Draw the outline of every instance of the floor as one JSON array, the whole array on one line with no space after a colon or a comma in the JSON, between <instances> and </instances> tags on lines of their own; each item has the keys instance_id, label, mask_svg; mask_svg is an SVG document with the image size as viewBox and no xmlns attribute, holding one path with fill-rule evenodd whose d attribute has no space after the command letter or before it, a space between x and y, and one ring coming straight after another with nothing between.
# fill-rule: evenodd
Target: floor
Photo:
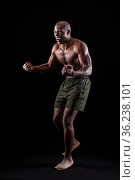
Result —
<instances>
[{"instance_id":1,"label":"floor","mask_svg":"<svg viewBox=\"0 0 135 180\"><path fill-rule=\"evenodd\" d=\"M15 146L11 148L1 147L0 156L0 180L73 180L71 179L78 180L120 180L119 150L114 149L114 143L110 140L107 146L105 148L104 144L99 144L95 143L91 148L87 147L85 143L82 143L78 149L74 150L73 155L74 165L67 170L59 171L55 170L54 167L58 163L62 161L62 149L61 144L56 144L51 149L49 142L47 147L40 147L34 148L31 143L28 147L28 149L21 146ZM95 141L93 139L92 145Z\"/></svg>"}]
</instances>

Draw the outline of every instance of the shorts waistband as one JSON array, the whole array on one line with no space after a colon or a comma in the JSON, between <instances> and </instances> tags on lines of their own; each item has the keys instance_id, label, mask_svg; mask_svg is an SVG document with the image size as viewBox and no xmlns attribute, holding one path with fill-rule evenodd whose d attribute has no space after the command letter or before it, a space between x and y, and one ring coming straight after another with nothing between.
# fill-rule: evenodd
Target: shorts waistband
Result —
<instances>
[{"instance_id":1,"label":"shorts waistband","mask_svg":"<svg viewBox=\"0 0 135 180\"><path fill-rule=\"evenodd\" d=\"M67 78L64 80L69 81L70 81L82 79L89 79L89 76L81 76L83 77L79 77Z\"/></svg>"}]
</instances>

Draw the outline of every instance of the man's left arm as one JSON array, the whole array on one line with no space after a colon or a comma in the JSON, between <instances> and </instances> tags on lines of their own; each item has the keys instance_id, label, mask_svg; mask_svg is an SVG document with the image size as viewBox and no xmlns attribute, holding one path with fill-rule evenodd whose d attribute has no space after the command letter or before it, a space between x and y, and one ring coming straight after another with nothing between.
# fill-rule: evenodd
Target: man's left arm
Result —
<instances>
[{"instance_id":1,"label":"man's left arm","mask_svg":"<svg viewBox=\"0 0 135 180\"><path fill-rule=\"evenodd\" d=\"M77 50L79 62L81 66L81 68L76 71L72 72L74 73L74 76L90 76L92 73L92 62L88 49L87 45L85 43L81 43L80 46L79 44Z\"/></svg>"}]
</instances>

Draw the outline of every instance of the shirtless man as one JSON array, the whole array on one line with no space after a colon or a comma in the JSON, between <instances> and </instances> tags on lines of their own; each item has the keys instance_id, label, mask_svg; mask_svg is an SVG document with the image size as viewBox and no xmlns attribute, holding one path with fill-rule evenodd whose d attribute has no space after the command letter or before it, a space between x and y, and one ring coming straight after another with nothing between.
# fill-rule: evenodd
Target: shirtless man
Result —
<instances>
[{"instance_id":1,"label":"shirtless man","mask_svg":"<svg viewBox=\"0 0 135 180\"><path fill-rule=\"evenodd\" d=\"M84 111L85 106L88 96L90 88L91 83L89 77L92 72L92 64L90 55L86 44L79 40L71 37L71 28L69 23L65 21L57 22L54 28L54 35L56 39L57 43L53 45L52 49L51 54L47 63L36 66L33 66L31 63L27 62L23 65L23 69L27 71L32 72L46 73L51 71L56 67L59 62L63 64L64 66L62 70L62 75L65 76L65 80L63 81L57 94L54 106L54 112L53 119L54 123L59 131L63 133L64 136L65 152L63 153L64 157L62 162L58 164L55 168L58 170L63 170L68 168L73 165L72 151L80 145L80 142L75 139L74 134L74 130L73 123L78 111Z\"/></svg>"}]
</instances>

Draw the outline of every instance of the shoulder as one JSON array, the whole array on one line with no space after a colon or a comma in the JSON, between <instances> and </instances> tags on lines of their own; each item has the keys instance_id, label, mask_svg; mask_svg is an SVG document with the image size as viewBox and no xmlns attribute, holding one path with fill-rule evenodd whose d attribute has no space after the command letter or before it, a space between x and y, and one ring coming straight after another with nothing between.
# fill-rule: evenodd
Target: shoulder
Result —
<instances>
[{"instance_id":1,"label":"shoulder","mask_svg":"<svg viewBox=\"0 0 135 180\"><path fill-rule=\"evenodd\" d=\"M84 51L88 50L87 49L87 44L84 42L78 39L74 38L73 37L74 46L77 52Z\"/></svg>"},{"instance_id":2,"label":"shoulder","mask_svg":"<svg viewBox=\"0 0 135 180\"><path fill-rule=\"evenodd\" d=\"M59 47L57 43L55 43L52 48L52 54L55 54L55 52Z\"/></svg>"}]
</instances>

